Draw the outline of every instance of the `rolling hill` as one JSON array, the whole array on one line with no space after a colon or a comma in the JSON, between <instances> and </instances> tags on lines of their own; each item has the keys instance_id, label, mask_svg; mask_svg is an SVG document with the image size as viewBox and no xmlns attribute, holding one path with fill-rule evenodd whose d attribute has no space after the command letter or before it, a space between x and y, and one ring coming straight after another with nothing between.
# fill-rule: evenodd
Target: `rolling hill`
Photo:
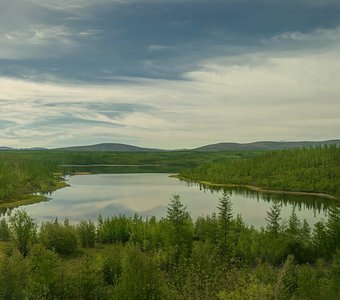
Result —
<instances>
[{"instance_id":1,"label":"rolling hill","mask_svg":"<svg viewBox=\"0 0 340 300\"><path fill-rule=\"evenodd\" d=\"M244 151L263 150L277 150L304 147L313 147L319 145L335 145L340 146L340 139L332 139L334 140L318 141L303 141L289 142L261 141L249 143L220 142L222 143L211 144L192 149L169 150L153 148L147 148L118 143L104 143L91 145L77 146L66 147L50 149L42 148L38 147L34 148L22 148L0 147L0 151L26 150L47 150L68 151L111 152L151 152L174 151L214 152L221 151L239 151L246 150Z\"/></svg>"},{"instance_id":2,"label":"rolling hill","mask_svg":"<svg viewBox=\"0 0 340 300\"><path fill-rule=\"evenodd\" d=\"M73 151L88 151L97 152L95 151L102 152L154 152L165 151L165 150L146 148L131 145L116 143L104 143L100 144L91 145L83 146L79 146L60 148L54 149L52 150Z\"/></svg>"},{"instance_id":3,"label":"rolling hill","mask_svg":"<svg viewBox=\"0 0 340 300\"><path fill-rule=\"evenodd\" d=\"M340 146L340 139L334 139L336 140L316 141L309 141L287 142L261 141L250 143L227 143L229 142L222 143L212 144L200 147L192 150L199 151L228 151L251 150L277 150L294 148L303 147L313 147L319 145L330 145L334 144Z\"/></svg>"}]
</instances>

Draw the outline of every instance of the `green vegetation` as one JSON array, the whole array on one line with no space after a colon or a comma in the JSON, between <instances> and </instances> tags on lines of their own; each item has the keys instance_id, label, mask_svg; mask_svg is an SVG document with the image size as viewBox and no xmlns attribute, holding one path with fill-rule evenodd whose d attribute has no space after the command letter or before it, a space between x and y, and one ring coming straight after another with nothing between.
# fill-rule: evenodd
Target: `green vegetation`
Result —
<instances>
[{"instance_id":1,"label":"green vegetation","mask_svg":"<svg viewBox=\"0 0 340 300\"><path fill-rule=\"evenodd\" d=\"M179 176L182 178L198 181L219 184L230 184L259 187L270 190L320 193L324 193L338 197L340 197L340 147L332 146L323 146L325 147L305 148L266 152L261 155L244 159L232 160L228 160L208 163L196 168L181 170Z\"/></svg>"},{"instance_id":2,"label":"green vegetation","mask_svg":"<svg viewBox=\"0 0 340 300\"><path fill-rule=\"evenodd\" d=\"M233 217L230 196L225 192L222 196L217 207L218 213L193 220L177 194L171 199L166 217L158 220L154 217L144 219L137 215L125 216L99 217L96 223L84 220L76 225L56 220L38 225L24 210L18 210L7 220L0 220L0 299L234 299L339 299L340 291L340 208L335 206L329 201L329 216L326 222L319 222L311 229L305 220L299 220L294 208L288 220L281 220L281 206L276 201L267 213L267 227L258 230L245 224L240 216ZM253 185L268 189L324 193L340 196L340 148L329 146L306 149L295 149L264 153L256 152L220 152L214 153L184 152L130 153L39 151L0 152L0 204L16 205L16 200L27 201L37 193L43 193L56 189L62 185L63 175L78 171L75 167L64 167L60 165L100 164L161 165L164 172L179 171L180 176L199 181L208 181L221 184Z\"/></svg>"},{"instance_id":3,"label":"green vegetation","mask_svg":"<svg viewBox=\"0 0 340 300\"><path fill-rule=\"evenodd\" d=\"M38 193L44 193L52 191L64 186L60 173L56 173L57 169L57 164L55 161L48 159L41 159L38 153L23 153L23 154L8 152L0 152L0 207L3 203L7 203L6 207L14 207L18 205L17 201L20 201L19 204L28 204L41 201L47 199L41 196L31 194Z\"/></svg>"},{"instance_id":4,"label":"green vegetation","mask_svg":"<svg viewBox=\"0 0 340 300\"><path fill-rule=\"evenodd\" d=\"M16 241L19 252L25 257L28 253L29 243L33 241L36 234L36 225L31 217L27 215L24 211L17 210L14 215L10 217L10 226L14 241Z\"/></svg>"},{"instance_id":5,"label":"green vegetation","mask_svg":"<svg viewBox=\"0 0 340 300\"><path fill-rule=\"evenodd\" d=\"M240 152L216 153L178 152L159 152L149 153L139 152L135 153L123 152L87 152L53 151L0 151L0 207L15 207L19 205L24 205L46 200L46 197L34 194L39 193L44 194L65 186L63 179L63 175L81 172L107 173L162 172L178 172L183 169L195 167L203 163L256 155L258 152ZM85 165L136 165L131 167L118 166L116 167L101 167L101 166L86 168ZM78 167L75 165L81 165L84 167Z\"/></svg>"},{"instance_id":6,"label":"green vegetation","mask_svg":"<svg viewBox=\"0 0 340 300\"><path fill-rule=\"evenodd\" d=\"M280 222L280 206L276 203L268 213L266 229L257 230L244 224L240 216L233 218L229 194L223 193L218 206L218 214L199 218L193 221L177 195L173 196L168 207L167 217L157 220L153 217L148 219L143 219L137 215L131 217L117 216L106 218L99 216L97 224L85 221L73 226L66 219L63 224L56 220L42 224L39 229L25 211L20 210L10 217L8 224L3 218L0 225L0 299L188 299L338 299L340 291L340 208L333 207L327 222L317 223L313 231L305 223L300 221L293 210L288 222Z\"/></svg>"}]
</instances>

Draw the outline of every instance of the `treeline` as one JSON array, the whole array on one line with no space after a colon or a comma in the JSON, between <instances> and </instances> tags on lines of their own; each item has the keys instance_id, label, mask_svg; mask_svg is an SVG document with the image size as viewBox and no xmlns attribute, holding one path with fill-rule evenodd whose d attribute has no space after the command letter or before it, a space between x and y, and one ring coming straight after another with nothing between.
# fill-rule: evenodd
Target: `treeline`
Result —
<instances>
[{"instance_id":1,"label":"treeline","mask_svg":"<svg viewBox=\"0 0 340 300\"><path fill-rule=\"evenodd\" d=\"M28 197L34 193L51 191L57 188L58 184L61 180L60 174L56 173L57 169L57 163L51 160L41 160L39 156L31 157L16 155L1 154L0 157L0 204L6 202L14 201L28 198Z\"/></svg>"},{"instance_id":2,"label":"treeline","mask_svg":"<svg viewBox=\"0 0 340 300\"><path fill-rule=\"evenodd\" d=\"M277 151L267 152L261 155L249 158L236 160L227 160L223 162L205 164L197 168L187 169L180 171L180 177L192 180L223 184L251 185L263 188L284 191L314 192L321 193L325 193L340 197L340 148L335 146L322 146L313 148L303 148Z\"/></svg>"},{"instance_id":3,"label":"treeline","mask_svg":"<svg viewBox=\"0 0 340 300\"><path fill-rule=\"evenodd\" d=\"M206 162L219 161L227 159L236 159L242 157L249 157L257 155L263 151L239 151L217 152L174 151L154 152L82 152L50 150L43 150L41 151L0 151L0 160L7 160L24 159L32 161L51 162L57 163L59 165L70 165L109 164L134 165L150 165L175 166L177 170L184 168L197 166Z\"/></svg>"},{"instance_id":4,"label":"treeline","mask_svg":"<svg viewBox=\"0 0 340 300\"><path fill-rule=\"evenodd\" d=\"M15 201L29 198L33 193L53 191L59 187L58 183L62 182L62 176L79 171L118 173L137 172L178 172L185 168L192 168L207 162L218 161L228 159L235 159L239 157L256 155L256 152L236 152L236 151L225 153L218 152L214 153L206 153L182 151L174 152L137 153L119 152L81 152L59 151L48 151L0 151L0 203ZM86 169L87 168L67 167L62 165L90 165L88 164L137 165L154 165L154 167L150 166L129 168L125 167L99 168L101 167Z\"/></svg>"},{"instance_id":5,"label":"treeline","mask_svg":"<svg viewBox=\"0 0 340 300\"><path fill-rule=\"evenodd\" d=\"M56 220L44 223L39 227L25 211L18 210L7 221L3 219L0 223L0 271L0 298L7 299L211 299L339 299L340 291L340 207L330 208L328 222L318 222L312 230L306 221L300 221L293 210L288 221L282 221L280 215L280 205L276 202L267 213L267 227L259 230L246 226L240 216L233 218L230 198L225 192L219 201L217 214L197 218L194 222L177 195L173 197L168 207L167 217L159 220L155 218L143 219L136 214L132 217L118 216L107 218L99 217L96 224L90 221L83 221L76 225Z\"/></svg>"}]
</instances>

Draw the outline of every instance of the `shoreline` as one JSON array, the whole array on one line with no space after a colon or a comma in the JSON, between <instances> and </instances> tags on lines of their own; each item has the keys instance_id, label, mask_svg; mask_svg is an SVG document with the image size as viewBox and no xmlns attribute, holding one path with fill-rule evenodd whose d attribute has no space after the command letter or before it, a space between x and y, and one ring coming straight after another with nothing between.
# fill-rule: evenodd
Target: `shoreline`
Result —
<instances>
[{"instance_id":1,"label":"shoreline","mask_svg":"<svg viewBox=\"0 0 340 300\"><path fill-rule=\"evenodd\" d=\"M70 164L66 164L64 165L59 165L59 167L71 168L72 167L165 167L168 165L154 164L73 164L75 165Z\"/></svg>"},{"instance_id":2,"label":"shoreline","mask_svg":"<svg viewBox=\"0 0 340 300\"><path fill-rule=\"evenodd\" d=\"M22 199L10 201L8 202L0 203L0 209L13 209L21 206L35 204L37 203L49 201L48 197L44 195L28 194L27 197ZM49 189L44 189L44 192L49 193L49 192L53 192L59 189L70 186L69 184L64 181L60 181L56 183L56 186L52 187Z\"/></svg>"},{"instance_id":3,"label":"shoreline","mask_svg":"<svg viewBox=\"0 0 340 300\"><path fill-rule=\"evenodd\" d=\"M267 189L256 186L241 184L222 184L214 183L207 181L203 181L188 179L184 177L177 175L170 175L170 177L189 182L197 183L200 184L213 187L219 187L240 188L247 189L252 191L270 194L278 194L295 195L316 196L321 198L334 200L338 200L335 196L324 193L311 192L293 191L287 191L275 190Z\"/></svg>"},{"instance_id":4,"label":"shoreline","mask_svg":"<svg viewBox=\"0 0 340 300\"><path fill-rule=\"evenodd\" d=\"M27 195L29 196L25 199L22 199L9 202L1 203L0 205L0 209L13 209L21 206L34 204L42 202L48 201L48 197L39 195Z\"/></svg>"}]
</instances>

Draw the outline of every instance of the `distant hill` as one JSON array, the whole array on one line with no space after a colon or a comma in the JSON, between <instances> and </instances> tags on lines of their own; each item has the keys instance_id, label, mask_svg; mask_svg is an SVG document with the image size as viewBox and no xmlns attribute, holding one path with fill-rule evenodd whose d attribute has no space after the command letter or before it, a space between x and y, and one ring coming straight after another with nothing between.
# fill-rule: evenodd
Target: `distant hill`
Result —
<instances>
[{"instance_id":1,"label":"distant hill","mask_svg":"<svg viewBox=\"0 0 340 300\"><path fill-rule=\"evenodd\" d=\"M84 146L79 146L60 148L54 149L52 150L73 151L91 151L96 152L94 151L105 152L153 152L166 151L164 150L148 148L144 148L130 145L117 143L101 143L103 144L99 144Z\"/></svg>"},{"instance_id":2,"label":"distant hill","mask_svg":"<svg viewBox=\"0 0 340 300\"><path fill-rule=\"evenodd\" d=\"M330 145L334 144L340 147L340 139L333 139L335 140L317 141L309 141L287 142L263 141L248 143L241 143L225 142L207 145L193 149L185 149L169 150L150 148L146 148L130 145L118 143L104 143L91 145L79 146L66 147L51 149L49 150L72 151L81 151L104 152L142 152L183 151L211 152L222 151L239 151L244 150L248 151L255 150L277 150L301 147L311 147L319 145ZM39 147L29 148L16 148L0 146L0 151L17 151L21 150L25 151L32 150L48 150L48 149Z\"/></svg>"},{"instance_id":3,"label":"distant hill","mask_svg":"<svg viewBox=\"0 0 340 300\"><path fill-rule=\"evenodd\" d=\"M228 142L206 145L192 150L196 151L228 151L251 150L274 150L287 149L301 147L311 147L319 145L330 145L334 144L340 146L340 139L334 139L336 140L318 141L310 141L288 142L261 141L250 143L232 143Z\"/></svg>"},{"instance_id":4,"label":"distant hill","mask_svg":"<svg viewBox=\"0 0 340 300\"><path fill-rule=\"evenodd\" d=\"M37 150L35 151L42 150L47 150L47 148L38 147L26 148L15 148L3 146L0 146L0 151L21 151L19 150L26 151L32 151Z\"/></svg>"},{"instance_id":5,"label":"distant hill","mask_svg":"<svg viewBox=\"0 0 340 300\"><path fill-rule=\"evenodd\" d=\"M16 150L13 148L4 146L0 146L0 151L5 151Z\"/></svg>"}]
</instances>

